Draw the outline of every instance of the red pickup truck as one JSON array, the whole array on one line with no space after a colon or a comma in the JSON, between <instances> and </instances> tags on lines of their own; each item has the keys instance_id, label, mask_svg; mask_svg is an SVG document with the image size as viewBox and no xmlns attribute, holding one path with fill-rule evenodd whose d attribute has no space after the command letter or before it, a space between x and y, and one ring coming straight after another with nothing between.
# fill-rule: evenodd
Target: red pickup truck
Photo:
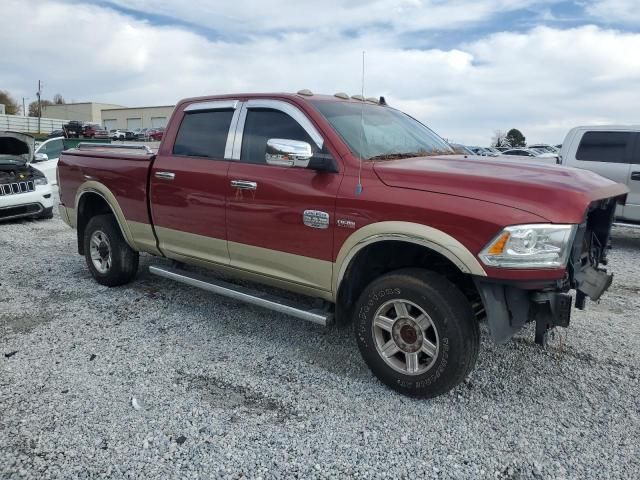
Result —
<instances>
[{"instance_id":1,"label":"red pickup truck","mask_svg":"<svg viewBox=\"0 0 640 480\"><path fill-rule=\"evenodd\" d=\"M360 351L374 374L390 387L410 395L429 397L447 392L465 378L474 367L480 344L479 321L486 318L492 339L504 343L527 322L536 322L536 342L542 343L551 327L568 326L575 295L575 307L584 309L586 296L596 301L609 286L613 277L603 268L616 204L626 202L627 187L583 170L456 154L446 142L413 118L379 101L338 95L328 96L302 91L297 94L245 94L183 99L177 106L156 154L144 146L81 145L62 154L58 168L62 218L77 231L78 249L98 283L113 286L131 282L138 268L139 251L173 260L149 267L152 273L320 324L352 321ZM315 304L304 306L269 294L215 279L196 266L221 271L225 274L316 298Z\"/></svg>"}]
</instances>

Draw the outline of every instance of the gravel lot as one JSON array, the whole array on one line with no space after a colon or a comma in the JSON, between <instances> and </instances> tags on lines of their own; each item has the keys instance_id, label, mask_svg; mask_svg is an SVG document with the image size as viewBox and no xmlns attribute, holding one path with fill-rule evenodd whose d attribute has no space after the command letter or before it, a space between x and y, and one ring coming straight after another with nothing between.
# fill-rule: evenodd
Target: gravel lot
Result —
<instances>
[{"instance_id":1,"label":"gravel lot","mask_svg":"<svg viewBox=\"0 0 640 480\"><path fill-rule=\"evenodd\" d=\"M363 364L350 330L324 329L149 275L146 267L159 260L143 256L138 280L125 287L111 289L95 284L76 249L74 233L57 216L51 221L18 221L0 226L0 478L348 478L498 478L502 479L609 478L638 478L640 474L640 295L640 231L616 230L610 266L616 275L613 286L599 304L589 304L586 312L574 311L572 326L556 335L550 348L543 350L534 344L531 327L506 346L492 345L483 325L482 349L476 369L466 383L445 396L427 402L403 397L382 386Z\"/></svg>"}]
</instances>

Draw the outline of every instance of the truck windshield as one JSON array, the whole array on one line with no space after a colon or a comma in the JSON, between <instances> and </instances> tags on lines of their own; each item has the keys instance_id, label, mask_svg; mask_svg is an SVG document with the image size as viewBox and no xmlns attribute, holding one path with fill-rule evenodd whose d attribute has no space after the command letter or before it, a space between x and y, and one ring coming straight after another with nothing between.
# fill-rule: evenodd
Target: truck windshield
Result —
<instances>
[{"instance_id":1,"label":"truck windshield","mask_svg":"<svg viewBox=\"0 0 640 480\"><path fill-rule=\"evenodd\" d=\"M400 158L430 155L455 154L454 150L442 139L425 126L409 116L390 107L358 102L324 101L312 101L313 104L332 126L348 145L353 154L367 160L388 160Z\"/></svg>"}]
</instances>

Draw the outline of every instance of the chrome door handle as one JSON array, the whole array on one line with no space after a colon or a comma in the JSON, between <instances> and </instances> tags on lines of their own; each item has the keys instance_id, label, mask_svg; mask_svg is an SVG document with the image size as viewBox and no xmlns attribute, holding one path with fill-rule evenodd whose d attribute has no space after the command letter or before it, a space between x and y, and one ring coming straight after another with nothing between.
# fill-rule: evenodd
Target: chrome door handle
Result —
<instances>
[{"instance_id":1,"label":"chrome door handle","mask_svg":"<svg viewBox=\"0 0 640 480\"><path fill-rule=\"evenodd\" d=\"M256 190L257 188L257 183L255 182L243 180L233 180L231 182L230 181L231 187L241 189L252 190Z\"/></svg>"},{"instance_id":2,"label":"chrome door handle","mask_svg":"<svg viewBox=\"0 0 640 480\"><path fill-rule=\"evenodd\" d=\"M631 180L638 181L640 181L640 171L636 171L631 173Z\"/></svg>"},{"instance_id":3,"label":"chrome door handle","mask_svg":"<svg viewBox=\"0 0 640 480\"><path fill-rule=\"evenodd\" d=\"M155 177L159 179L168 180L174 180L175 178L175 173L171 172L161 171L159 171L155 173Z\"/></svg>"}]
</instances>

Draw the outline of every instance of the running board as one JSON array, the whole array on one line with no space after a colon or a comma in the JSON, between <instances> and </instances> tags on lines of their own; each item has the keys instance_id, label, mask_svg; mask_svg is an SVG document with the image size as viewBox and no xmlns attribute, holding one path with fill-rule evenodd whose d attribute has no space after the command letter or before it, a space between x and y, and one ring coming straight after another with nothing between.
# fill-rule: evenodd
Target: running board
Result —
<instances>
[{"instance_id":1,"label":"running board","mask_svg":"<svg viewBox=\"0 0 640 480\"><path fill-rule=\"evenodd\" d=\"M210 279L200 275L180 269L162 266L149 266L150 273L179 282L250 304L268 309L300 319L324 326L333 323L333 314L320 309L305 309L285 299L222 281L218 279Z\"/></svg>"},{"instance_id":2,"label":"running board","mask_svg":"<svg viewBox=\"0 0 640 480\"><path fill-rule=\"evenodd\" d=\"M629 228L638 229L640 229L640 224L632 223L619 222L615 222L614 221L613 226Z\"/></svg>"}]
</instances>

